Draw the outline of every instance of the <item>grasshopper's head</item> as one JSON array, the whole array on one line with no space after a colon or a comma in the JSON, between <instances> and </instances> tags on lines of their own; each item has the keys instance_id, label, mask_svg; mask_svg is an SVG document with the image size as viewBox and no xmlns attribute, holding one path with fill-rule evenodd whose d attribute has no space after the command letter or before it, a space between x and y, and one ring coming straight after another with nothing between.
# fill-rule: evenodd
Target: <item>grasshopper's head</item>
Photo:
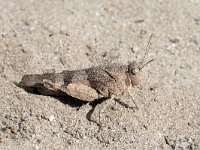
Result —
<instances>
[{"instance_id":1,"label":"grasshopper's head","mask_svg":"<svg viewBox=\"0 0 200 150\"><path fill-rule=\"evenodd\" d=\"M128 65L128 71L132 86L135 86L140 84L142 79L142 77L141 72L144 67L145 66L149 63L153 61L155 59L153 59L149 60L149 61L145 63L141 62L137 63L138 62L134 61Z\"/></svg>"},{"instance_id":2,"label":"grasshopper's head","mask_svg":"<svg viewBox=\"0 0 200 150\"><path fill-rule=\"evenodd\" d=\"M140 64L135 61L134 61L128 65L128 71L132 86L139 85L141 81Z\"/></svg>"}]
</instances>

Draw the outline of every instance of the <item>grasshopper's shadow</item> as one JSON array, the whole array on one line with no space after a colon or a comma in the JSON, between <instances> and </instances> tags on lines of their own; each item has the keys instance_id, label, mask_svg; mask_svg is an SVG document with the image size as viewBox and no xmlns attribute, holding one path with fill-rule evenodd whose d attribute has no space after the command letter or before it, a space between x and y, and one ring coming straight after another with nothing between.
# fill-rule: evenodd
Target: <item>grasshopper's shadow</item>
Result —
<instances>
[{"instance_id":1,"label":"grasshopper's shadow","mask_svg":"<svg viewBox=\"0 0 200 150\"><path fill-rule=\"evenodd\" d=\"M85 101L84 101L70 96L66 94L67 95L61 96L45 95L43 96L49 96L53 97L61 102L61 103L69 105L70 107L74 107L78 110L89 102ZM97 123L97 122L92 120L91 118L92 114L94 111L97 105L102 103L102 102L107 99L103 98L102 99L98 99L91 102L88 104L92 106L91 111L90 109L86 115L86 118L90 121ZM17 86L24 89L26 92L31 94L38 95L44 95L40 93L37 89L38 88L28 87L30 88L25 88L19 85L21 84L18 83L13 83Z\"/></svg>"},{"instance_id":2,"label":"grasshopper's shadow","mask_svg":"<svg viewBox=\"0 0 200 150\"><path fill-rule=\"evenodd\" d=\"M38 92L37 88L24 88L17 85L18 87L23 88L26 92L31 94L38 95L49 96L54 98L58 100L64 104L66 104L70 106L71 107L77 107L77 109L78 109L88 103L87 101L84 101L70 96L66 94L63 96L62 96L46 95L42 94L39 92ZM99 104L104 100L100 99L99 100L95 100L91 102L90 101L90 105L93 107L97 107L95 106Z\"/></svg>"},{"instance_id":3,"label":"grasshopper's shadow","mask_svg":"<svg viewBox=\"0 0 200 150\"><path fill-rule=\"evenodd\" d=\"M70 107L74 107L78 110L82 107L88 103L88 102L86 101L81 100L70 96L66 94L64 96L60 96L46 95L40 93L37 88L26 88L19 86L21 85L17 83L13 83L17 86L24 89L26 92L31 94L38 95L50 96L53 97L61 102L61 103L69 105ZM92 122L98 124L96 125L100 126L99 122L98 122L94 120L92 120L92 115L95 110L96 106L100 104L104 101L108 99L106 98L100 98L102 99L97 99L91 102L89 102L90 107L91 106L93 107L87 112L86 117L88 120ZM128 105L122 102L121 102L117 99L114 100L123 106L126 106L124 107L128 108Z\"/></svg>"}]
</instances>

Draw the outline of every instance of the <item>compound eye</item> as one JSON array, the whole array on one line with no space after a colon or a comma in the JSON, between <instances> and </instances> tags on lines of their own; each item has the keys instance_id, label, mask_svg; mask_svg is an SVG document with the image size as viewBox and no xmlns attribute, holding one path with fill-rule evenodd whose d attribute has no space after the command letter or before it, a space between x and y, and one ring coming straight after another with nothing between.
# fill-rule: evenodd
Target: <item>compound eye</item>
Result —
<instances>
[{"instance_id":1,"label":"compound eye","mask_svg":"<svg viewBox=\"0 0 200 150\"><path fill-rule=\"evenodd\" d=\"M135 68L134 67L131 71L132 76L133 75L136 75L139 71L139 69Z\"/></svg>"},{"instance_id":2,"label":"compound eye","mask_svg":"<svg viewBox=\"0 0 200 150\"><path fill-rule=\"evenodd\" d=\"M131 74L134 75L136 75L136 71L135 68L131 70Z\"/></svg>"}]
</instances>

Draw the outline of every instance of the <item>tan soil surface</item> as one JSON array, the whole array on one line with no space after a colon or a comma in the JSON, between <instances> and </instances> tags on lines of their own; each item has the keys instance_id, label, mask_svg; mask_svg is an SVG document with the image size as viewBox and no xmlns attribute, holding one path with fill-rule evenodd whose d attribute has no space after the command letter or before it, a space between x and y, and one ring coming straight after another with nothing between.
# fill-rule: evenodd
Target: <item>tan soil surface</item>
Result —
<instances>
[{"instance_id":1,"label":"tan soil surface","mask_svg":"<svg viewBox=\"0 0 200 150\"><path fill-rule=\"evenodd\" d=\"M200 150L200 142L200 0L144 0L140 1L126 0L75 0L71 1L61 0L17 0L0 0L0 127L0 149L37 149L68 149L72 150L80 149L84 150L95 149L112 149L165 150ZM22 75L33 73L41 73L46 69L56 68L56 71L79 69L116 62L121 63L127 63L133 60L139 61L144 56L145 48L151 34L155 35L151 40L149 52L145 60L157 59L143 69L143 81L141 85L141 89L133 88L131 93L140 110L132 110L110 100L104 101L93 110L92 106L85 105L79 109L76 101L69 102L69 98L58 99L53 97L28 93L13 83L20 82ZM86 118L91 115L92 119L98 121L100 110L102 126L101 131L95 122L90 121ZM130 99L122 96L121 101L129 105L135 105Z\"/></svg>"}]
</instances>

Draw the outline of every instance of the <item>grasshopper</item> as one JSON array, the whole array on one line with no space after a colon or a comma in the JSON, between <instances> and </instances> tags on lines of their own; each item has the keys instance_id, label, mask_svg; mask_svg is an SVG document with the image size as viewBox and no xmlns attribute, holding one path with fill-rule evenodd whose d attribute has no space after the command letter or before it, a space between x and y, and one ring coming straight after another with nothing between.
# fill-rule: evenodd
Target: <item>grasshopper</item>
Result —
<instances>
[{"instance_id":1,"label":"grasshopper","mask_svg":"<svg viewBox=\"0 0 200 150\"><path fill-rule=\"evenodd\" d=\"M25 88L35 88L41 94L46 95L59 96L63 96L68 95L83 101L91 102L97 99L101 99L103 98L108 99L113 96L117 96L128 90L131 86L132 87L139 85L142 79L141 76L141 72L144 66L154 60L153 59L145 63L144 64L144 59L146 55L147 51L146 51L142 61L138 62L134 61L127 65L116 63L105 66L102 65L85 69L77 70L65 70L59 73L56 73L55 70L41 74L34 74L24 75L21 80L20 84ZM151 36L147 45L148 47L152 34Z\"/></svg>"}]
</instances>

